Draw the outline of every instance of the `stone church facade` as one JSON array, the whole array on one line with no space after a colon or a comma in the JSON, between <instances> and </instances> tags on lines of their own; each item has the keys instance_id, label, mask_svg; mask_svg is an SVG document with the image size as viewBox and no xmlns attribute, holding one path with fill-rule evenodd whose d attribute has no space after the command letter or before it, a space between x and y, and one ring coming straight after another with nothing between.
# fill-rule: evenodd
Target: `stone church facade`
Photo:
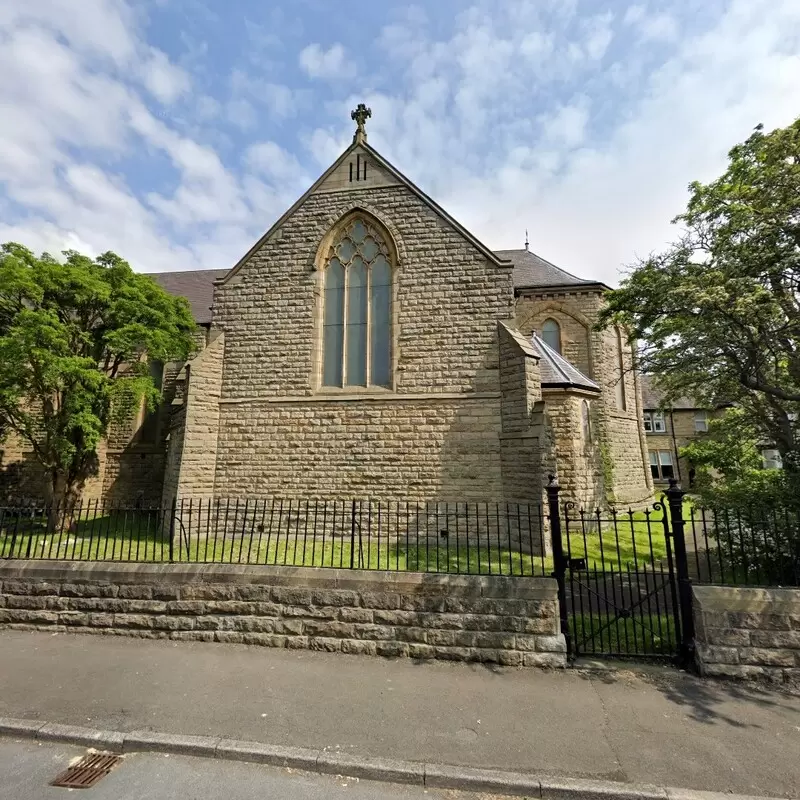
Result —
<instances>
[{"instance_id":1,"label":"stone church facade","mask_svg":"<svg viewBox=\"0 0 800 800\"><path fill-rule=\"evenodd\" d=\"M144 420L110 438L101 456L101 475L87 491L125 502L237 497L366 498L402 500L540 502L547 474L557 472L566 496L587 505L641 504L653 493L642 420L641 393L628 346L618 332L594 330L606 286L571 275L526 250L493 252L468 232L369 145L361 116L352 145L230 270L152 275L167 289L190 298L198 324L198 354L185 365L167 365L163 372L164 397L154 440L145 446L139 435Z\"/></svg>"}]
</instances>

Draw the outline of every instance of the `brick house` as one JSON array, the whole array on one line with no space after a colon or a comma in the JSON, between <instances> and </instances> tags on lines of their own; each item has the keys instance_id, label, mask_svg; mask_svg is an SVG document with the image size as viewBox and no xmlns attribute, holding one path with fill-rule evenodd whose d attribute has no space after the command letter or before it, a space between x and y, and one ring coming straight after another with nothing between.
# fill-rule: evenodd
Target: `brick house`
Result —
<instances>
[{"instance_id":1,"label":"brick house","mask_svg":"<svg viewBox=\"0 0 800 800\"><path fill-rule=\"evenodd\" d=\"M594 330L606 286L568 273L526 249L492 252L370 146L359 114L353 143L230 270L153 274L165 289L190 299L198 326L198 354L186 364L159 366L165 400L156 419L137 418L127 430L114 432L101 453L100 473L88 491L117 500L225 497L297 497L540 502L547 473L557 471L566 496L587 504L640 504L653 493L642 421L641 391L628 345L617 330Z\"/></svg>"}]
</instances>

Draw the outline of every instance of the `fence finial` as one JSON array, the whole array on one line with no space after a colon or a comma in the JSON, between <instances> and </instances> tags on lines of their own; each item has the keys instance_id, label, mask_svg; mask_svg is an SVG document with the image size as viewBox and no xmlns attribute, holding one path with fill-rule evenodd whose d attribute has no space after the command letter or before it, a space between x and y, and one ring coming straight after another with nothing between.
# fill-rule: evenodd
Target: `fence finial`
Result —
<instances>
[{"instance_id":1,"label":"fence finial","mask_svg":"<svg viewBox=\"0 0 800 800\"><path fill-rule=\"evenodd\" d=\"M547 487L558 487L559 485L557 476L554 474L548 474L548 482Z\"/></svg>"}]
</instances>

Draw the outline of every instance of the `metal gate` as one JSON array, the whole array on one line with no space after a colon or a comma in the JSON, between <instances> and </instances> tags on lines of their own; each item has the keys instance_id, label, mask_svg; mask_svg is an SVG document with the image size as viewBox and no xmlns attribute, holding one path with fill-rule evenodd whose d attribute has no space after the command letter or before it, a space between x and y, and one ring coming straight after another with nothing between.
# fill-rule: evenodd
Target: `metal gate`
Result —
<instances>
[{"instance_id":1,"label":"metal gate","mask_svg":"<svg viewBox=\"0 0 800 800\"><path fill-rule=\"evenodd\" d=\"M562 624L571 657L625 657L688 660L694 633L691 618L691 588L688 575L682 516L682 491L674 484L662 501L640 511L590 511L560 500L557 482L552 478L548 490L555 576L558 581Z\"/></svg>"}]
</instances>

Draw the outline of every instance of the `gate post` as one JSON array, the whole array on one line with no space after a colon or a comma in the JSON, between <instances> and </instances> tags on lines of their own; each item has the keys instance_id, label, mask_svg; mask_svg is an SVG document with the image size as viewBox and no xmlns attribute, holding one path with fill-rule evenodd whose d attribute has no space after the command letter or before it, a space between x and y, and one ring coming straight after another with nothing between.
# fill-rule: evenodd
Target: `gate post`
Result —
<instances>
[{"instance_id":1,"label":"gate post","mask_svg":"<svg viewBox=\"0 0 800 800\"><path fill-rule=\"evenodd\" d=\"M680 487L675 479L670 479L667 494L670 513L670 524L674 546L679 600L681 616L681 640L679 644L679 653L684 666L689 666L693 662L695 633L693 615L693 607L692 584L689 576L683 514L683 499L686 493Z\"/></svg>"},{"instance_id":2,"label":"gate post","mask_svg":"<svg viewBox=\"0 0 800 800\"><path fill-rule=\"evenodd\" d=\"M568 655L572 655L572 647L566 598L566 584L565 579L567 562L564 553L561 524L559 495L560 487L556 476L551 474L546 488L549 510L549 517L553 555L554 571L551 576L556 579L558 587L559 612L561 632L565 637Z\"/></svg>"}]
</instances>

